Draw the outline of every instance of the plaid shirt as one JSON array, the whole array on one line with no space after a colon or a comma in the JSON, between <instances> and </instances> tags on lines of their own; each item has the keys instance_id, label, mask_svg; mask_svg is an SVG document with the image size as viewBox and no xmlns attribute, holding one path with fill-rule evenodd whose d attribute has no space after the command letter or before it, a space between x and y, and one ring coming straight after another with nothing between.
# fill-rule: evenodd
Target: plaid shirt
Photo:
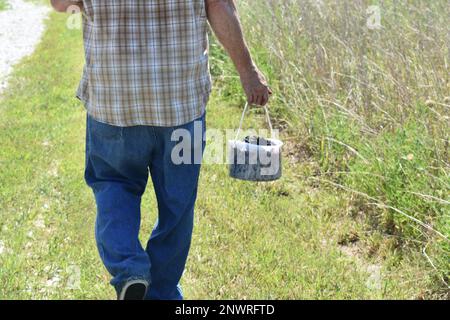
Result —
<instances>
[{"instance_id":1,"label":"plaid shirt","mask_svg":"<svg viewBox=\"0 0 450 320\"><path fill-rule=\"evenodd\" d=\"M138 125L175 126L187 123L199 117L204 113L211 88L207 51L208 47L207 24L205 0L83 0L85 12L83 16L83 35L86 61L83 72L83 76L77 91L77 96L84 104L89 114L98 121L122 127Z\"/></svg>"}]
</instances>

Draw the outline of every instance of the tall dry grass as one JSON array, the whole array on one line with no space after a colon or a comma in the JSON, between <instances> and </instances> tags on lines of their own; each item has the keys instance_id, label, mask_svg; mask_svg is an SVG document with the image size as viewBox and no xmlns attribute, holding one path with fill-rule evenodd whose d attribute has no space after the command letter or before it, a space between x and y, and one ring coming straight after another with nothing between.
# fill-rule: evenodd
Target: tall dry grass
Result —
<instances>
[{"instance_id":1,"label":"tall dry grass","mask_svg":"<svg viewBox=\"0 0 450 320\"><path fill-rule=\"evenodd\" d=\"M321 170L319 180L346 190L356 198L357 211L375 217L376 225L384 232L398 237L400 247L406 242L422 250L425 258L436 270L441 283L448 287L450 247L449 178L449 139L450 75L449 70L450 56L450 3L446 0L425 1L417 0L404 1L278 0L248 0L239 2L241 17L248 39L262 68L266 71L277 94L272 109L291 134L299 137L304 147L308 147L320 163ZM382 20L377 21L377 9Z\"/></svg>"}]
</instances>

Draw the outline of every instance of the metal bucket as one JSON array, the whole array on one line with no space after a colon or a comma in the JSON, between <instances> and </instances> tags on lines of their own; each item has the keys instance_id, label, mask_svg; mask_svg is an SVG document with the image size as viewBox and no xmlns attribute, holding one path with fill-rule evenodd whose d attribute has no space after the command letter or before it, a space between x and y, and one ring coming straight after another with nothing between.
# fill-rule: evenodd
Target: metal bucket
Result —
<instances>
[{"instance_id":1,"label":"metal bucket","mask_svg":"<svg viewBox=\"0 0 450 320\"><path fill-rule=\"evenodd\" d=\"M268 110L265 106L266 118L270 128L271 134L271 138L267 139L263 137L247 137L243 140L238 140L239 133L242 127L243 120L249 105L245 105L238 131L235 139L228 142L229 170L230 177L242 180L251 181L273 181L282 177L282 157L281 148L283 144L280 140L274 138L274 136Z\"/></svg>"}]
</instances>

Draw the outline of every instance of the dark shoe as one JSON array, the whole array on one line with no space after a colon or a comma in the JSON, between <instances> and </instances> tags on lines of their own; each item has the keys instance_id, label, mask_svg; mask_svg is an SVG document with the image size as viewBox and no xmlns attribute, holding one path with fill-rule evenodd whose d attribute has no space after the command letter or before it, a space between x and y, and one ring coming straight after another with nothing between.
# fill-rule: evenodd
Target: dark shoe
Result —
<instances>
[{"instance_id":1,"label":"dark shoe","mask_svg":"<svg viewBox=\"0 0 450 320\"><path fill-rule=\"evenodd\" d=\"M121 291L119 297L118 295L118 300L144 300L147 290L148 286L148 282L144 280L129 280L124 286Z\"/></svg>"}]
</instances>

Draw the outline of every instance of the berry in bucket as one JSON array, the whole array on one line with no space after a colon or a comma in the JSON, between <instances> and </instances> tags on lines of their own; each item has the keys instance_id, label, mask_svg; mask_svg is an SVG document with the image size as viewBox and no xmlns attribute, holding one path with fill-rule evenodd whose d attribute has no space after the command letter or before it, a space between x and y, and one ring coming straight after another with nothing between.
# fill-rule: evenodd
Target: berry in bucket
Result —
<instances>
[{"instance_id":1,"label":"berry in bucket","mask_svg":"<svg viewBox=\"0 0 450 320\"><path fill-rule=\"evenodd\" d=\"M234 140L230 140L228 144L229 160L229 175L234 178L242 180L253 181L271 181L279 179L282 174L282 165L281 148L283 144L280 140L276 139L275 140L268 109L264 107L271 134L271 138L255 136L247 136L242 140L238 140L238 138L248 106L246 103L241 119L238 131Z\"/></svg>"}]
</instances>

